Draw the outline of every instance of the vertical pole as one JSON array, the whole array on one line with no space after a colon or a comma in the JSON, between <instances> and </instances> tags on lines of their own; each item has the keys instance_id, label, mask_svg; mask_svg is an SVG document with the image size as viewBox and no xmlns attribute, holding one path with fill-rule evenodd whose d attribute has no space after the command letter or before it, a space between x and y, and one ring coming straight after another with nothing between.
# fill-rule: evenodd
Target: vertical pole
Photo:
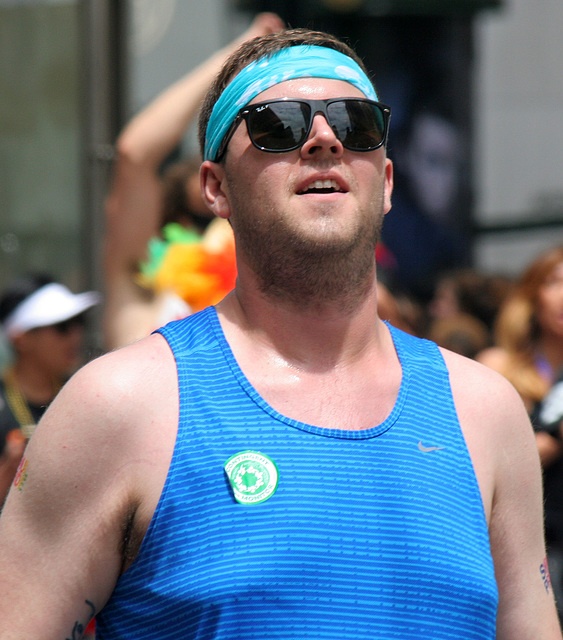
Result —
<instances>
[{"instance_id":1,"label":"vertical pole","mask_svg":"<svg viewBox=\"0 0 563 640\"><path fill-rule=\"evenodd\" d=\"M84 276L83 287L103 292L104 288L101 257L104 228L104 202L109 186L110 174L114 151L114 142L123 120L122 105L126 103L124 96L125 90L123 69L125 57L124 45L127 41L123 35L125 19L125 0L80 0L80 29L82 44L82 64L81 103L82 123L82 168L82 272ZM91 355L95 355L101 344L101 313L99 309L88 346Z\"/></svg>"}]
</instances>

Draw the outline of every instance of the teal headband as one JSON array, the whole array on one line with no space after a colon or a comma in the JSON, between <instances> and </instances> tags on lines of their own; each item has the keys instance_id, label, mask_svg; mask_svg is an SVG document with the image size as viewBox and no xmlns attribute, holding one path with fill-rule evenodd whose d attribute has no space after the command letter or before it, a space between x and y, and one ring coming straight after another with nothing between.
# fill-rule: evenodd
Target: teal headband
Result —
<instances>
[{"instance_id":1,"label":"teal headband","mask_svg":"<svg viewBox=\"0 0 563 640\"><path fill-rule=\"evenodd\" d=\"M331 48L312 45L298 45L282 49L271 56L254 61L240 71L228 85L214 105L207 127L204 154L204 160L216 160L218 151L225 136L241 108L245 106L260 93L272 86L291 79L306 77L316 77L343 80L356 86L367 98L377 101L378 99L372 84L366 74L353 59Z\"/></svg>"}]
</instances>

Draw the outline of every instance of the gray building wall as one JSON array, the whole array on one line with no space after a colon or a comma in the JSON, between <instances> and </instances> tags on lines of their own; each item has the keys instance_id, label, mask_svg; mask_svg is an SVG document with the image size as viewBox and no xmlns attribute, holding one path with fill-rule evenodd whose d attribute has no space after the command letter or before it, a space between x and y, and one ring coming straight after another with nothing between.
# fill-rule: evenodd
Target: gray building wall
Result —
<instances>
[{"instance_id":1,"label":"gray building wall","mask_svg":"<svg viewBox=\"0 0 563 640\"><path fill-rule=\"evenodd\" d=\"M130 33L129 38L129 61L128 70L129 94L127 98L129 113L133 114L143 107L161 91L242 32L249 21L247 16L233 10L225 0L128 0ZM185 146L190 149L196 148L193 128L186 137Z\"/></svg>"},{"instance_id":2,"label":"gray building wall","mask_svg":"<svg viewBox=\"0 0 563 640\"><path fill-rule=\"evenodd\" d=\"M563 39L560 34L563 23L563 3L559 0L506 0L505 8L497 12L485 12L476 19L475 38L474 168L476 195L475 219L481 225L501 225L560 220L561 226L500 233L485 233L475 242L476 265L486 270L518 273L541 250L563 241Z\"/></svg>"}]
</instances>

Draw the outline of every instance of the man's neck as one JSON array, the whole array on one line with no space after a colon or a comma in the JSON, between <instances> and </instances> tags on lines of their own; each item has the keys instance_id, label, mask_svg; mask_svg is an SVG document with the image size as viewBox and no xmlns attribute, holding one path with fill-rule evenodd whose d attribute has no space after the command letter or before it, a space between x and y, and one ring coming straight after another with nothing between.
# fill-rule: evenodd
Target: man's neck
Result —
<instances>
[{"instance_id":1,"label":"man's neck","mask_svg":"<svg viewBox=\"0 0 563 640\"><path fill-rule=\"evenodd\" d=\"M368 350L380 348L382 340L381 334L383 327L377 315L376 291L374 286L353 309L343 308L338 302L314 305L274 301L264 298L260 293L237 289L219 306L219 312L228 337L231 328L234 336L238 333L237 329L265 350L277 355L295 366L320 367L331 367L343 362L351 362L363 356Z\"/></svg>"}]
</instances>

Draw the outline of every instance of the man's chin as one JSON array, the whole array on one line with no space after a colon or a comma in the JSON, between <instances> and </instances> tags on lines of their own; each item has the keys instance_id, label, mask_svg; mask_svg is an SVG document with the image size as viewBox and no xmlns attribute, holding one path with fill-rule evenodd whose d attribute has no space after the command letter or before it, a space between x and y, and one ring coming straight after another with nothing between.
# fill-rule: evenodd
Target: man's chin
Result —
<instances>
[{"instance_id":1,"label":"man's chin","mask_svg":"<svg viewBox=\"0 0 563 640\"><path fill-rule=\"evenodd\" d=\"M359 228L351 229L345 229L325 226L324 228L314 229L312 224L309 228L296 231L294 242L296 247L310 255L318 254L320 255L324 254L331 255L352 251L365 237L365 230L363 233Z\"/></svg>"}]
</instances>

